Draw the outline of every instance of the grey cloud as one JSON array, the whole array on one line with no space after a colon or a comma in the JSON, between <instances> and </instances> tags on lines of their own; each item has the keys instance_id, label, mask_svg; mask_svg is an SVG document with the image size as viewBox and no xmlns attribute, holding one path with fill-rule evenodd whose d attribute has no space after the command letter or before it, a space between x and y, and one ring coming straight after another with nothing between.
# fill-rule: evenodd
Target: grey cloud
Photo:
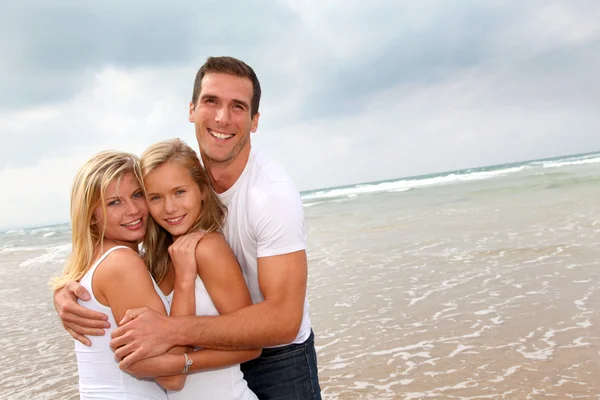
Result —
<instances>
[{"instance_id":1,"label":"grey cloud","mask_svg":"<svg viewBox=\"0 0 600 400\"><path fill-rule=\"evenodd\" d=\"M68 99L84 84L90 70L97 70L103 66L112 65L127 68L173 66L196 62L199 66L206 57L216 52L250 54L253 47L290 24L291 13L266 1L236 4L227 8L219 1L151 3L140 1L123 2L119 1L58 1L48 2L41 0L10 3L3 7L3 15L0 20L0 46L3 50L3 65L0 70L0 110L16 109L23 106Z\"/></svg>"},{"instance_id":2,"label":"grey cloud","mask_svg":"<svg viewBox=\"0 0 600 400\"><path fill-rule=\"evenodd\" d=\"M397 100L410 95L411 89L458 80L472 71L496 79L506 79L511 85L494 84L494 98L485 97L489 107L544 107L549 103L551 108L592 108L598 105L600 81L594 79L600 63L599 38L570 43L557 41L536 46L534 21L547 2L493 2L465 1L459 3L374 1L367 4L361 1L345 1L340 8L327 7L307 8L308 17L277 2L258 1L226 7L220 2L177 2L153 4L145 2L44 2L40 0L9 4L0 27L0 43L7 53L9 62L0 65L0 109L15 109L35 104L65 101L77 95L102 66L113 65L128 69L200 65L208 55L232 55L243 59L255 68L263 86L263 104L269 104L269 113L263 113L260 130L275 130L301 122L342 118L358 114L371 106L381 91L395 87ZM73 138L55 125L11 141L1 152L4 165L34 160L75 143L93 139ZM192 70L184 80L170 82L185 99L191 94ZM559 3L579 13L598 7L596 2ZM0 131L2 136L20 133Z\"/></svg>"},{"instance_id":3,"label":"grey cloud","mask_svg":"<svg viewBox=\"0 0 600 400\"><path fill-rule=\"evenodd\" d=\"M557 89L557 95L566 90L574 96L581 96L586 102L590 93L597 98L597 82L588 82L592 86L576 94L575 88L580 88L583 80L589 80L600 61L599 51L600 34L589 43L553 43L547 48L537 48L529 43L532 39L531 24L546 3L534 2L526 4L514 3L500 7L492 7L485 3L469 5L450 3L425 16L417 23L413 23L410 18L397 13L400 6L394 5L380 14L386 17L373 20L384 27L371 47L342 62L329 59L316 68L319 72L316 76L319 80L306 97L320 99L315 102L307 101L300 118L326 118L357 113L370 106L369 98L380 91L400 84L425 85L456 79L467 70L474 69L490 72L512 69L516 78L540 80L544 75L553 77L557 82L549 86ZM583 13L592 8L598 9L598 5L588 2L568 5ZM540 93L541 99L530 92L528 96L532 101L544 100L545 93ZM357 28L368 32L369 25L364 23ZM369 13L367 8L365 20L369 20ZM393 21L398 24L394 30Z\"/></svg>"}]
</instances>

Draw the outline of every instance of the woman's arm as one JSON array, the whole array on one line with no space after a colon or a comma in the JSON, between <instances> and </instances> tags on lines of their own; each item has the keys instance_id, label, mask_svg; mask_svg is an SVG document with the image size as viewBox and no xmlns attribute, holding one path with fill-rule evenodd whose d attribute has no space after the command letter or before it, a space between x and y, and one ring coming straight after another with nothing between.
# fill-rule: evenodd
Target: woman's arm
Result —
<instances>
[{"instance_id":1,"label":"woman's arm","mask_svg":"<svg viewBox=\"0 0 600 400\"><path fill-rule=\"evenodd\" d=\"M175 279L173 299L171 305L170 316L176 317L185 316L192 316L196 314L195 291L195 284L197 273L195 250L199 242L204 236L204 232L194 232L177 239L168 249L171 262L175 271ZM189 353L193 352L193 347L178 346L169 350L167 354L140 361L132 365L125 371L139 378L146 377L154 377L159 384L169 390L181 390L185 384L186 376L183 372L185 361L184 353Z\"/></svg>"},{"instance_id":2,"label":"woman's arm","mask_svg":"<svg viewBox=\"0 0 600 400\"><path fill-rule=\"evenodd\" d=\"M232 250L221 233L214 232L206 235L196 249L196 258L198 269L198 274L202 280L212 301L220 315L231 313L248 306L252 305L252 299L247 286L240 266ZM192 359L194 363L190 368L195 371L216 368L237 364L256 358L260 355L262 349L252 349L229 351L205 349L192 354Z\"/></svg>"},{"instance_id":3,"label":"woman's arm","mask_svg":"<svg viewBox=\"0 0 600 400\"><path fill-rule=\"evenodd\" d=\"M155 290L150 274L142 259L132 251L118 250L108 255L94 274L92 283L96 297L101 303L110 307L116 321L120 321L128 309L145 306L166 316L164 304ZM155 380L164 388L171 390L178 390L182 388L185 381L185 375L182 379L178 377L159 378ZM176 360L171 357L164 359L174 365ZM181 370L183 370L183 356L180 355L181 360Z\"/></svg>"},{"instance_id":4,"label":"woman's arm","mask_svg":"<svg viewBox=\"0 0 600 400\"><path fill-rule=\"evenodd\" d=\"M206 235L196 248L197 272L204 284L219 314L228 314L253 303L240 267L231 249L221 234L213 232ZM227 351L207 349L202 349L188 354L193 363L189 368L189 372L195 372L238 364L258 357L262 349L254 349L234 351ZM127 371L139 378L143 378L163 375L166 376L180 373L185 358L166 360L159 356L143 360L146 364L140 365L140 362L133 364Z\"/></svg>"}]
</instances>

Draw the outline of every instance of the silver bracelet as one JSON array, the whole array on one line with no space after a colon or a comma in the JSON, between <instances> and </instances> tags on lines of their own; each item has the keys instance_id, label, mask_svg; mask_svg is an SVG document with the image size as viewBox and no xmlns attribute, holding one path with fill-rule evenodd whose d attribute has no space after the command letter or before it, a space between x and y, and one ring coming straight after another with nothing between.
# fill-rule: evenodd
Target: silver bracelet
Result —
<instances>
[{"instance_id":1,"label":"silver bracelet","mask_svg":"<svg viewBox=\"0 0 600 400\"><path fill-rule=\"evenodd\" d=\"M189 358L187 353L185 353L183 354L185 358L185 362L183 370L183 374L186 374L188 371L189 367L193 364L193 360Z\"/></svg>"}]
</instances>

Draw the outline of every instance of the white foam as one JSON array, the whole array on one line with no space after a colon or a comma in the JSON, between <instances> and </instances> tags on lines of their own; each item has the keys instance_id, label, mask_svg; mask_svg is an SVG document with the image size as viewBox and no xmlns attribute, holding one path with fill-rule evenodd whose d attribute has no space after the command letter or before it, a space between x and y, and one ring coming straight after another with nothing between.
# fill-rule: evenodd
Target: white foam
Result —
<instances>
[{"instance_id":1,"label":"white foam","mask_svg":"<svg viewBox=\"0 0 600 400\"><path fill-rule=\"evenodd\" d=\"M41 255L24 261L19 265L22 267L27 267L37 265L45 265L54 263L59 261L63 261L68 255L72 248L71 244L65 244L59 245L53 247L47 248L47 253Z\"/></svg>"},{"instance_id":2,"label":"white foam","mask_svg":"<svg viewBox=\"0 0 600 400\"><path fill-rule=\"evenodd\" d=\"M439 185L443 185L488 179L522 171L531 167L525 166L521 166L489 171L481 171L465 173L451 173L447 175L437 176L429 178L422 178L402 179L395 181L358 185L349 187L324 190L307 194L301 196L304 201L308 200L325 199L340 197L352 197L362 194L369 194L387 192L398 192L407 191L413 189Z\"/></svg>"},{"instance_id":3,"label":"white foam","mask_svg":"<svg viewBox=\"0 0 600 400\"><path fill-rule=\"evenodd\" d=\"M598 163L600 162L600 157L595 158L577 159L570 160L560 161L554 161L544 162L542 165L543 168L557 168L566 166L587 164Z\"/></svg>"},{"instance_id":4,"label":"white foam","mask_svg":"<svg viewBox=\"0 0 600 400\"><path fill-rule=\"evenodd\" d=\"M47 250L49 246L16 246L10 245L6 247L5 247L1 250L0 251L0 255L7 254L11 254L24 252L43 251Z\"/></svg>"},{"instance_id":5,"label":"white foam","mask_svg":"<svg viewBox=\"0 0 600 400\"><path fill-rule=\"evenodd\" d=\"M460 344L459 344L456 349L449 354L448 357L450 358L454 357L458 354L468 349L473 348L473 346L468 346Z\"/></svg>"}]
</instances>

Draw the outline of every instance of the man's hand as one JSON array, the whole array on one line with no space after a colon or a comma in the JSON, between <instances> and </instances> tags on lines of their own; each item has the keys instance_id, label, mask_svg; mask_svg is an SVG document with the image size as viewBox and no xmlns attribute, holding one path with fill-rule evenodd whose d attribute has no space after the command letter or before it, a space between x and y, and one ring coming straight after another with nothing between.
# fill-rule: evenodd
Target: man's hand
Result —
<instances>
[{"instance_id":1,"label":"man's hand","mask_svg":"<svg viewBox=\"0 0 600 400\"><path fill-rule=\"evenodd\" d=\"M169 327L172 322L169 318L158 313L148 308L140 308L138 309L128 310L120 323L121 326L112 332L112 338L110 345L114 352L116 360L120 362L120 368L125 371L133 364L138 361L163 354L173 347L178 343L173 343L171 331Z\"/></svg>"},{"instance_id":2,"label":"man's hand","mask_svg":"<svg viewBox=\"0 0 600 400\"><path fill-rule=\"evenodd\" d=\"M83 335L96 336L101 336L105 334L104 329L110 328L107 315L90 310L78 304L76 299L89 300L90 296L86 289L77 282L73 281L61 289L54 292L54 305L65 329L72 337L87 346L91 346L91 341Z\"/></svg>"}]
</instances>

